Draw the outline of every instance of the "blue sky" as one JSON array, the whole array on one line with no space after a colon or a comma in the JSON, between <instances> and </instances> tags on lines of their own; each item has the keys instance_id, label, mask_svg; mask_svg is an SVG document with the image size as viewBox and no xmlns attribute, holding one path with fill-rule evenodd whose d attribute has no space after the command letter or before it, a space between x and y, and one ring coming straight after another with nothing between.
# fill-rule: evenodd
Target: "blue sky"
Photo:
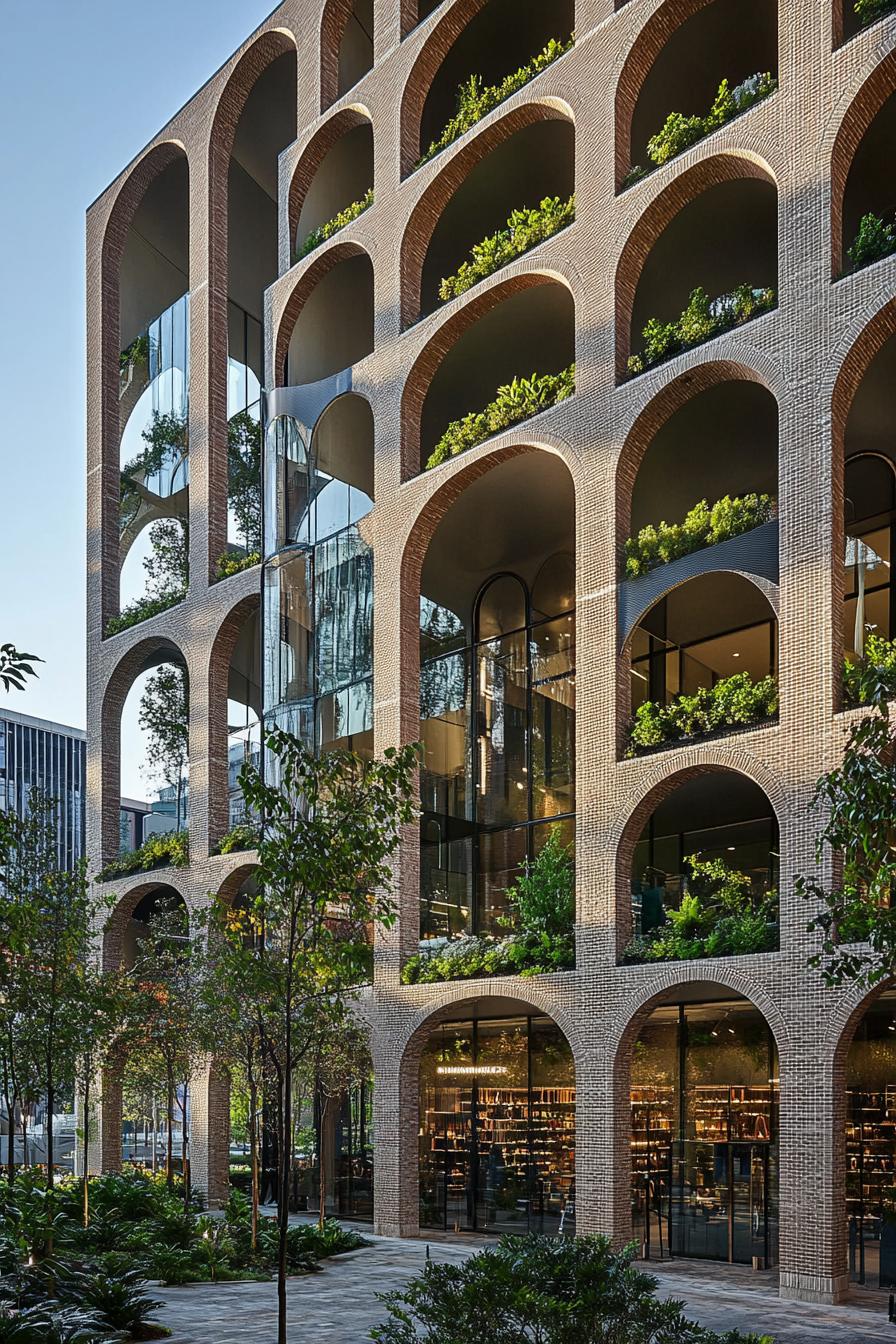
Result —
<instances>
[{"instance_id":1,"label":"blue sky","mask_svg":"<svg viewBox=\"0 0 896 1344\"><path fill-rule=\"evenodd\" d=\"M0 63L0 183L0 295L0 377L6 417L0 438L0 506L2 510L2 576L0 580L0 637L46 660L26 694L0 692L0 702L17 710L83 727L85 720L85 644L84 217L87 206L274 7L274 0L154 0L147 6L113 0L0 0L4 47Z\"/></svg>"}]
</instances>

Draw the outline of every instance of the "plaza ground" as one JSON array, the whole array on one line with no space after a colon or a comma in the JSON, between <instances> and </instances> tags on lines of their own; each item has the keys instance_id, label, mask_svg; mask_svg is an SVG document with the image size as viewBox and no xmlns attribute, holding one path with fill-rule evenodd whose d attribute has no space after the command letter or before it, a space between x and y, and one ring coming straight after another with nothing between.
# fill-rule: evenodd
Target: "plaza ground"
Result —
<instances>
[{"instance_id":1,"label":"plaza ground","mask_svg":"<svg viewBox=\"0 0 896 1344\"><path fill-rule=\"evenodd\" d=\"M875 1344L876 1340L896 1342L896 1325L888 1324L886 1294L857 1291L844 1306L819 1306L779 1300L772 1275L755 1275L743 1268L681 1262L651 1269L660 1281L659 1295L683 1298L687 1314L705 1326L722 1331L736 1327L773 1335L777 1344ZM321 1272L288 1281L289 1320L296 1344L364 1344L371 1327L385 1318L376 1294L398 1288L424 1267L427 1243L433 1260L458 1263L482 1243L472 1239L463 1243L370 1237L371 1247L325 1261ZM243 1282L163 1288L153 1294L166 1303L158 1318L172 1330L171 1344L263 1344L276 1338L276 1300L274 1283Z\"/></svg>"}]
</instances>

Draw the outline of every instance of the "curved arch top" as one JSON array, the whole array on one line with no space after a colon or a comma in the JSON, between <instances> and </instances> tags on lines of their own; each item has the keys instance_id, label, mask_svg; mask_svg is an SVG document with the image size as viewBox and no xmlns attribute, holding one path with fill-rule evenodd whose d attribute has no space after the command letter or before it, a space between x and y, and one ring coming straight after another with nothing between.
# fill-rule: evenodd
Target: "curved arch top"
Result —
<instances>
[{"instance_id":1,"label":"curved arch top","mask_svg":"<svg viewBox=\"0 0 896 1344\"><path fill-rule=\"evenodd\" d=\"M845 251L843 232L845 199L850 170L861 142L884 105L893 95L896 84L896 51L892 50L874 64L859 87L850 90L847 102L835 131L831 128L822 145L830 150L831 203L831 258L832 278L837 279L843 270Z\"/></svg>"},{"instance_id":2,"label":"curved arch top","mask_svg":"<svg viewBox=\"0 0 896 1344\"><path fill-rule=\"evenodd\" d=\"M373 274L373 260L366 248L355 242L343 239L324 246L315 253L306 268L301 271L286 299L274 324L274 355L273 386L278 387L283 385L286 359L293 333L306 303L319 282L341 262L351 258L364 257L367 261Z\"/></svg>"},{"instance_id":3,"label":"curved arch top","mask_svg":"<svg viewBox=\"0 0 896 1344\"><path fill-rule=\"evenodd\" d=\"M293 169L290 180L288 198L288 231L290 251L292 255L303 205L316 175L330 151L349 132L365 126L372 126L372 120L367 109L355 104L338 110L316 130L302 151Z\"/></svg>"}]
</instances>

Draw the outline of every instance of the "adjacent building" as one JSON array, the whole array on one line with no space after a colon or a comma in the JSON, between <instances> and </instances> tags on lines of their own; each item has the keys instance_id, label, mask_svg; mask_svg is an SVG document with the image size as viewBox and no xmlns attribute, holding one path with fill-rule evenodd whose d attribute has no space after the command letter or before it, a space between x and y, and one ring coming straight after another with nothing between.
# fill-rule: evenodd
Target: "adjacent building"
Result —
<instances>
[{"instance_id":1,"label":"adjacent building","mask_svg":"<svg viewBox=\"0 0 896 1344\"><path fill-rule=\"evenodd\" d=\"M31 790L37 790L58 801L57 854L60 867L71 870L85 854L86 771L86 735L84 731L0 707L0 809L22 817L26 814Z\"/></svg>"},{"instance_id":2,"label":"adjacent building","mask_svg":"<svg viewBox=\"0 0 896 1344\"><path fill-rule=\"evenodd\" d=\"M896 636L891 560L896 509L896 255L891 144L896 130L896 14L863 25L850 0L286 0L121 173L88 211L88 854L97 871L119 850L119 721L129 687L148 667L176 667L189 683L189 864L103 884L116 906L103 953L115 965L161 896L233 902L253 879L253 851L219 852L235 819L233 763L257 753L262 725L284 724L321 750L338 743L366 753L421 739L420 830L400 850L397 926L376 938L374 979L362 1005L372 1027L374 1078L339 1115L332 1207L371 1216L379 1230L603 1232L654 1257L751 1264L777 1276L782 1295L831 1302L852 1282L896 1284L896 994L829 989L807 961L818 945L794 881L817 868L813 785L836 761L852 718L843 668ZM228 1099L214 1062L192 1096L193 1176L214 1201L227 1192ZM550 959L520 950L519 878L543 872L553 861L559 910L574 853L575 927L549 930ZM95 1165L120 1163L120 1078L105 1078ZM121 607L122 573L148 539L156 565L146 603Z\"/></svg>"}]
</instances>

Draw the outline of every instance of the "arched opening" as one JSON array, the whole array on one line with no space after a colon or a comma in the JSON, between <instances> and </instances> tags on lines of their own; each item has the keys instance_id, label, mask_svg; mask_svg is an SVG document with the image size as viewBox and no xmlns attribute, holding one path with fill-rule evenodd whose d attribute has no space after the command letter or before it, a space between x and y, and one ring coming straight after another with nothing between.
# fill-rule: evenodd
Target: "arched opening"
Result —
<instances>
[{"instance_id":1,"label":"arched opening","mask_svg":"<svg viewBox=\"0 0 896 1344\"><path fill-rule=\"evenodd\" d=\"M272 532L265 574L264 661L265 714L270 721L287 725L322 750L342 745L365 754L372 752L373 558L365 521L373 505L373 420L368 402L350 393L335 400L319 419L308 445L296 421L284 415L273 420L267 432L270 472L268 495Z\"/></svg>"},{"instance_id":2,"label":"arched opening","mask_svg":"<svg viewBox=\"0 0 896 1344\"><path fill-rule=\"evenodd\" d=\"M575 1233L575 1108L576 1074L572 1048L553 1019L512 998L482 998L456 1005L431 1027L422 1044L419 1071L419 1118L420 1122L419 1201L421 1226L449 1231L566 1234Z\"/></svg>"},{"instance_id":3,"label":"arched opening","mask_svg":"<svg viewBox=\"0 0 896 1344\"><path fill-rule=\"evenodd\" d=\"M163 649L143 661L124 698L120 716L120 761L118 793L121 799L119 858L107 865L108 876L172 863L177 866L186 860L189 801L189 686L186 666L182 658L169 649Z\"/></svg>"},{"instance_id":4,"label":"arched opening","mask_svg":"<svg viewBox=\"0 0 896 1344\"><path fill-rule=\"evenodd\" d=\"M308 162L298 166L292 192L291 219L294 233L293 242L296 258L301 259L338 229L340 219L346 221L371 201L374 182L374 142L372 125L359 113L349 111L335 115L345 127L317 159L321 148L313 143L307 151Z\"/></svg>"},{"instance_id":5,"label":"arched opening","mask_svg":"<svg viewBox=\"0 0 896 1344\"><path fill-rule=\"evenodd\" d=\"M896 454L892 439L893 388L896 377L896 336L888 335L867 363L848 410L843 438L844 500L842 651L849 664L865 658L880 659L896 635L896 601L892 576L896 519Z\"/></svg>"},{"instance_id":6,"label":"arched opening","mask_svg":"<svg viewBox=\"0 0 896 1344\"><path fill-rule=\"evenodd\" d=\"M419 307L412 318L428 313L504 262L486 261L484 246L492 235L507 236L503 245L508 261L566 225L573 218L575 178L575 129L573 123L549 108L529 106L502 129L502 138L474 161L475 146L469 146L472 165L449 196L457 174L451 172L452 183L435 182L409 225L404 262L415 274L405 276L405 285L419 286ZM419 247L420 230L432 229L421 268L414 254Z\"/></svg>"},{"instance_id":7,"label":"arched opening","mask_svg":"<svg viewBox=\"0 0 896 1344\"><path fill-rule=\"evenodd\" d=\"M321 111L324 111L351 89L373 67L374 51L374 11L373 0L330 0L324 10L321 28Z\"/></svg>"},{"instance_id":8,"label":"arched opening","mask_svg":"<svg viewBox=\"0 0 896 1344\"><path fill-rule=\"evenodd\" d=\"M681 1256L768 1268L777 1263L778 1243L779 1094L777 1045L764 1015L748 1000L717 984L695 982L667 992L645 1019L630 1051L632 1232L644 1259L661 1260Z\"/></svg>"},{"instance_id":9,"label":"arched opening","mask_svg":"<svg viewBox=\"0 0 896 1344\"><path fill-rule=\"evenodd\" d=\"M575 304L567 285L537 275L512 280L496 299L493 291L486 296L489 302L464 309L453 343L443 356L441 334L422 356L408 378L404 394L406 449L410 460L412 441L419 435L419 470L435 466L500 430L555 404L574 390ZM419 415L412 417L411 406L419 403ZM469 417L482 413L483 418L472 423ZM516 379L516 392L507 389Z\"/></svg>"},{"instance_id":10,"label":"arched opening","mask_svg":"<svg viewBox=\"0 0 896 1344\"><path fill-rule=\"evenodd\" d=\"M750 106L772 88L778 70L777 5L774 0L713 0L712 4L698 1L687 6L667 4L647 23L634 44L620 78L616 99L617 141L617 182L626 183L668 160ZM680 118L673 127L666 121L674 113ZM723 80L728 82L725 94L719 89Z\"/></svg>"},{"instance_id":11,"label":"arched opening","mask_svg":"<svg viewBox=\"0 0 896 1344\"><path fill-rule=\"evenodd\" d=\"M778 947L778 907L779 835L777 818L765 792L753 780L730 769L706 768L672 777L650 795L637 811L620 852L620 929L630 927L633 939L623 951L623 960L630 962L680 961L772 951Z\"/></svg>"},{"instance_id":12,"label":"arched opening","mask_svg":"<svg viewBox=\"0 0 896 1344\"><path fill-rule=\"evenodd\" d=\"M426 552L421 577L420 636L420 737L425 748L421 779L421 933L424 940L501 933L510 914L507 891L551 841L569 851L574 838L575 788L575 506L572 480L561 460L545 452L529 452L507 459L467 485L436 528Z\"/></svg>"},{"instance_id":13,"label":"arched opening","mask_svg":"<svg viewBox=\"0 0 896 1344\"><path fill-rule=\"evenodd\" d=\"M896 1095L896 990L889 988L874 997L859 1018L845 1053L845 1213L847 1236L849 1278L853 1282L873 1288L896 1288L896 1192L892 1176L896 1166L896 1134L892 1121L893 1100Z\"/></svg>"},{"instance_id":14,"label":"arched opening","mask_svg":"<svg viewBox=\"0 0 896 1344\"><path fill-rule=\"evenodd\" d=\"M834 274L857 270L896 252L896 190L891 169L891 149L896 133L896 94L893 90L896 73L896 58L891 57L883 61L865 84L847 113L832 154L834 258Z\"/></svg>"},{"instance_id":15,"label":"arched opening","mask_svg":"<svg viewBox=\"0 0 896 1344\"><path fill-rule=\"evenodd\" d=\"M365 358L374 349L374 278L372 262L366 253L358 250L354 254L343 256L321 274L303 302L290 336L286 358L285 381L290 386L318 381L350 367Z\"/></svg>"},{"instance_id":16,"label":"arched opening","mask_svg":"<svg viewBox=\"0 0 896 1344\"><path fill-rule=\"evenodd\" d=\"M778 622L766 593L742 575L722 570L707 572L672 589L641 617L630 639L630 706L632 717L628 749L633 753L765 722L777 713Z\"/></svg>"},{"instance_id":17,"label":"arched opening","mask_svg":"<svg viewBox=\"0 0 896 1344\"><path fill-rule=\"evenodd\" d=\"M243 838L234 848L248 847L254 819L247 810L239 782L240 772L244 766L261 767L261 718L262 714L260 612L258 605L245 618L236 637L228 668L227 703L227 730L228 736L227 767L228 825L232 834L236 827L246 828Z\"/></svg>"},{"instance_id":18,"label":"arched opening","mask_svg":"<svg viewBox=\"0 0 896 1344\"><path fill-rule=\"evenodd\" d=\"M698 163L652 204L626 243L617 273L617 353L619 373L637 374L768 310L777 300L777 190L765 172L741 159L723 158Z\"/></svg>"},{"instance_id":19,"label":"arched opening","mask_svg":"<svg viewBox=\"0 0 896 1344\"><path fill-rule=\"evenodd\" d=\"M401 26L402 38L408 35L416 26L424 21L440 4L442 0L401 0Z\"/></svg>"},{"instance_id":20,"label":"arched opening","mask_svg":"<svg viewBox=\"0 0 896 1344\"><path fill-rule=\"evenodd\" d=\"M843 42L848 40L864 29L892 12L896 6L893 0L833 0L833 31L835 48Z\"/></svg>"},{"instance_id":21,"label":"arched opening","mask_svg":"<svg viewBox=\"0 0 896 1344\"><path fill-rule=\"evenodd\" d=\"M422 156L427 159L435 153L450 122L464 102L464 92L474 78L480 87L497 86L515 72L529 66L551 41L566 43L575 28L575 0L561 0L547 7L532 0L490 0L477 6L467 5L467 13L476 9L458 35L456 20L436 28L422 50L408 80L402 104L402 170L406 175Z\"/></svg>"},{"instance_id":22,"label":"arched opening","mask_svg":"<svg viewBox=\"0 0 896 1344\"><path fill-rule=\"evenodd\" d=\"M177 150L148 186L132 218L123 244L119 274L119 459L119 613L107 623L108 635L141 621L183 598L188 584L187 533L189 513L188 406L189 256L189 179L186 155Z\"/></svg>"},{"instance_id":23,"label":"arched opening","mask_svg":"<svg viewBox=\"0 0 896 1344\"><path fill-rule=\"evenodd\" d=\"M649 407L642 424L637 424L620 464L617 512L623 555L623 571L628 578L647 572L690 547L690 539L668 536L668 549L661 554L657 545L666 528L681 524L701 501L711 507L727 498L735 502L754 495L767 497L771 510L778 496L778 411L775 397L761 382L725 376L723 368L706 369L703 381L686 374L678 387L669 388L670 397ZM700 544L711 545L740 526L736 519L707 533ZM628 471L637 466L633 484L628 487ZM743 509L745 525L751 521L749 510ZM640 541L642 529L652 530Z\"/></svg>"}]
</instances>

